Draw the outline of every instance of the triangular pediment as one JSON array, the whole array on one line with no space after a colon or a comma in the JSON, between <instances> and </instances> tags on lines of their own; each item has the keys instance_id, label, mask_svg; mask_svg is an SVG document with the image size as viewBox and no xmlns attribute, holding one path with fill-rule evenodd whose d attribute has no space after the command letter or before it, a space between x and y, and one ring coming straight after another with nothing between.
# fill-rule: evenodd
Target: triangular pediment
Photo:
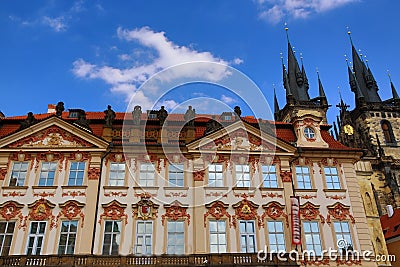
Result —
<instances>
[{"instance_id":1,"label":"triangular pediment","mask_svg":"<svg viewBox=\"0 0 400 267\"><path fill-rule=\"evenodd\" d=\"M211 152L219 152L224 153L229 152L236 153L241 153L245 152L252 153L265 153L269 154L284 153L288 153L293 154L296 149L294 146L278 138L271 133L267 133L243 121L238 121L234 123L209 134L203 137L193 141L187 145L188 152L200 152L204 153Z\"/></svg>"},{"instance_id":2,"label":"triangular pediment","mask_svg":"<svg viewBox=\"0 0 400 267\"><path fill-rule=\"evenodd\" d=\"M38 150L42 149L47 150L56 150L60 149L65 150L74 149L72 150L80 149L78 150L93 149L106 149L108 145L106 141L81 128L67 122L57 117L51 117L47 119L31 126L31 127L24 129L5 137L0 140L0 148L5 149L33 149Z\"/></svg>"}]
</instances>

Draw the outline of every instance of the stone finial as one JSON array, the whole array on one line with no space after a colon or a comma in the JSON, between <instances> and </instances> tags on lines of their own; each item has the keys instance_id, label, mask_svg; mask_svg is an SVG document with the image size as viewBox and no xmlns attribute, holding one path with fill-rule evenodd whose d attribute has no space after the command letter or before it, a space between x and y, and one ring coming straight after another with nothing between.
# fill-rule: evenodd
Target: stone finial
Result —
<instances>
[{"instance_id":1,"label":"stone finial","mask_svg":"<svg viewBox=\"0 0 400 267\"><path fill-rule=\"evenodd\" d=\"M192 109L192 106L188 106L188 109L184 115L185 122L186 122L188 126L194 126L195 113L195 109Z\"/></svg>"},{"instance_id":2,"label":"stone finial","mask_svg":"<svg viewBox=\"0 0 400 267\"><path fill-rule=\"evenodd\" d=\"M160 110L158 111L157 116L159 120L160 124L160 126L163 126L168 115L168 112L166 111L164 106L161 106Z\"/></svg>"},{"instance_id":3,"label":"stone finial","mask_svg":"<svg viewBox=\"0 0 400 267\"><path fill-rule=\"evenodd\" d=\"M133 112L132 110L133 125L140 125L142 110L141 111L141 106L137 105L134 108Z\"/></svg>"},{"instance_id":4,"label":"stone finial","mask_svg":"<svg viewBox=\"0 0 400 267\"><path fill-rule=\"evenodd\" d=\"M62 116L62 112L65 110L64 105L64 103L62 102L58 102L56 106L56 116L60 117Z\"/></svg>"},{"instance_id":5,"label":"stone finial","mask_svg":"<svg viewBox=\"0 0 400 267\"><path fill-rule=\"evenodd\" d=\"M108 105L107 110L104 111L105 115L104 120L105 118L105 125L109 127L111 127L114 120L116 116L116 114L112 109L110 105Z\"/></svg>"}]
</instances>

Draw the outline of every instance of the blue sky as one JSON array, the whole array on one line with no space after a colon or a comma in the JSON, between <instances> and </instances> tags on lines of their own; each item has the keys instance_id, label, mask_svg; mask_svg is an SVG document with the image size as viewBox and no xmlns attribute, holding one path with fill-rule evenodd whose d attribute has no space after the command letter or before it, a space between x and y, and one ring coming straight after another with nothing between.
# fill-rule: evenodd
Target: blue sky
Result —
<instances>
[{"instance_id":1,"label":"blue sky","mask_svg":"<svg viewBox=\"0 0 400 267\"><path fill-rule=\"evenodd\" d=\"M310 85L310 96L315 97L318 91L316 68L318 68L331 107L328 115L331 123L337 113L335 105L339 102L338 87L345 101L353 106L354 98L349 89L346 65L344 54L351 54L351 48L346 28L350 27L355 45L365 55L378 83L381 99L391 98L387 68L391 73L393 82L400 91L400 58L398 48L400 34L399 19L400 2L385 0L378 1L358 0L246 0L238 1L225 0L213 1L102 1L98 0L78 1L10 1L1 1L0 18L0 30L2 38L0 45L0 85L1 91L0 110L7 116L46 112L48 104L63 101L66 108L82 108L88 111L102 111L110 104L117 111L125 111L130 98L145 80L157 72L174 65L194 60L220 62L235 68L247 75L261 90L272 107L272 89L275 84L281 108L286 101L282 81L280 52L287 56L287 43L283 23L288 22L290 39L297 55L302 54ZM221 100L230 106L243 105L243 116L251 114L240 99L231 92L217 86L198 84L178 87L160 100L169 108L192 97L200 96ZM157 100L141 92L140 98L145 109ZM198 104L195 108L200 113L214 111L212 104ZM204 70L192 69L196 75L206 75ZM212 73L212 79L218 81L218 73Z\"/></svg>"}]
</instances>

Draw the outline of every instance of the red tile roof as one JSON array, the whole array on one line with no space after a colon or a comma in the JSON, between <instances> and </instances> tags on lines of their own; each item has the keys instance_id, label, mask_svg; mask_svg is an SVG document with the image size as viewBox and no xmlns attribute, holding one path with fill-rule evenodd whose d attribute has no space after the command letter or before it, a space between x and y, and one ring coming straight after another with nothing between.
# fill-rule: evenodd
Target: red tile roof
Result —
<instances>
[{"instance_id":1,"label":"red tile roof","mask_svg":"<svg viewBox=\"0 0 400 267\"><path fill-rule=\"evenodd\" d=\"M275 126L276 134L277 137L289 143L296 142L296 136L294 132L293 127L290 123L273 121L260 120L265 123L270 123ZM22 116L14 116L1 119L2 125L0 128L0 138L18 131L21 122L26 119L26 115ZM89 120L91 129L95 135L101 137L103 132L103 128L104 112L86 112L86 119ZM205 131L206 129L205 124L212 118L217 121L220 121L220 115L202 114L196 114L195 122L197 123L196 128L195 139L199 138L205 135ZM321 125L321 133L322 137L329 145L330 149L337 150L359 150L344 146L344 145L334 139L328 132L330 125ZM116 116L114 124L115 127L121 127L122 123L124 119L131 120L132 118L132 113L116 112ZM168 115L167 121L172 122L185 122L184 114L177 114L173 113ZM251 116L243 116L242 120L257 127L259 120ZM36 120L41 121L55 115L55 113L46 113L42 114L33 114ZM69 118L69 112L63 112L61 118L67 121L75 121L76 118ZM147 113L142 113L141 120L147 120ZM147 125L148 128L157 128L157 125ZM149 119L149 121L157 121L157 119Z\"/></svg>"},{"instance_id":2,"label":"red tile roof","mask_svg":"<svg viewBox=\"0 0 400 267\"><path fill-rule=\"evenodd\" d=\"M395 209L392 217L389 217L387 214L380 217L380 218L382 229L384 233L385 239L388 239L400 236L400 209Z\"/></svg>"}]
</instances>

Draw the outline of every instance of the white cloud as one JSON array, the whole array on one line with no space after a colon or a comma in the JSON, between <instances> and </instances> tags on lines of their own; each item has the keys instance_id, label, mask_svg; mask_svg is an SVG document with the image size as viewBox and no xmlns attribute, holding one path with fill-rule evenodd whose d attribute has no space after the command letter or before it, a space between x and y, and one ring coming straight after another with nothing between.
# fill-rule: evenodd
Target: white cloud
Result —
<instances>
[{"instance_id":1,"label":"white cloud","mask_svg":"<svg viewBox=\"0 0 400 267\"><path fill-rule=\"evenodd\" d=\"M274 24L281 22L285 17L291 17L295 19L306 18L313 14L325 12L330 10L335 9L350 3L358 2L361 0L258 0L256 2L260 10L259 17L268 21Z\"/></svg>"},{"instance_id":2,"label":"white cloud","mask_svg":"<svg viewBox=\"0 0 400 267\"><path fill-rule=\"evenodd\" d=\"M67 28L67 26L65 22L65 18L63 16L52 18L46 16L42 18L42 23L52 28L54 31L58 32L65 31Z\"/></svg>"},{"instance_id":3,"label":"white cloud","mask_svg":"<svg viewBox=\"0 0 400 267\"><path fill-rule=\"evenodd\" d=\"M235 65L239 65L243 63L244 62L243 59L238 58L234 58L231 63Z\"/></svg>"},{"instance_id":4,"label":"white cloud","mask_svg":"<svg viewBox=\"0 0 400 267\"><path fill-rule=\"evenodd\" d=\"M74 62L72 70L76 77L91 79L99 79L111 85L111 92L119 93L124 95L127 103L136 92L135 99L141 99L140 105L146 109L151 108L157 100L155 97L157 88L152 88L151 92L139 92L138 89L145 81L158 72L172 66L198 61L203 62L216 62L228 65L229 63L207 51L204 52L196 50L187 46L181 46L174 43L167 38L164 32L156 32L148 27L144 27L131 30L117 28L117 35L120 40L139 43L142 48L153 51L153 55L144 54L141 49L135 49L133 53L129 54L120 54L119 58L123 60L131 59L135 62L134 66L127 68L120 68L111 66L91 64L83 59L78 59ZM204 64L190 64L176 71L169 71L158 76L159 80L167 81L178 78L202 78L217 82L230 74L226 67L217 67ZM165 100L163 105L170 109L179 104L172 100ZM234 64L240 64L244 61L236 57L232 62Z\"/></svg>"},{"instance_id":5,"label":"white cloud","mask_svg":"<svg viewBox=\"0 0 400 267\"><path fill-rule=\"evenodd\" d=\"M221 97L221 101L227 104L231 104L237 102L237 100L231 97L227 96L223 94Z\"/></svg>"}]
</instances>

